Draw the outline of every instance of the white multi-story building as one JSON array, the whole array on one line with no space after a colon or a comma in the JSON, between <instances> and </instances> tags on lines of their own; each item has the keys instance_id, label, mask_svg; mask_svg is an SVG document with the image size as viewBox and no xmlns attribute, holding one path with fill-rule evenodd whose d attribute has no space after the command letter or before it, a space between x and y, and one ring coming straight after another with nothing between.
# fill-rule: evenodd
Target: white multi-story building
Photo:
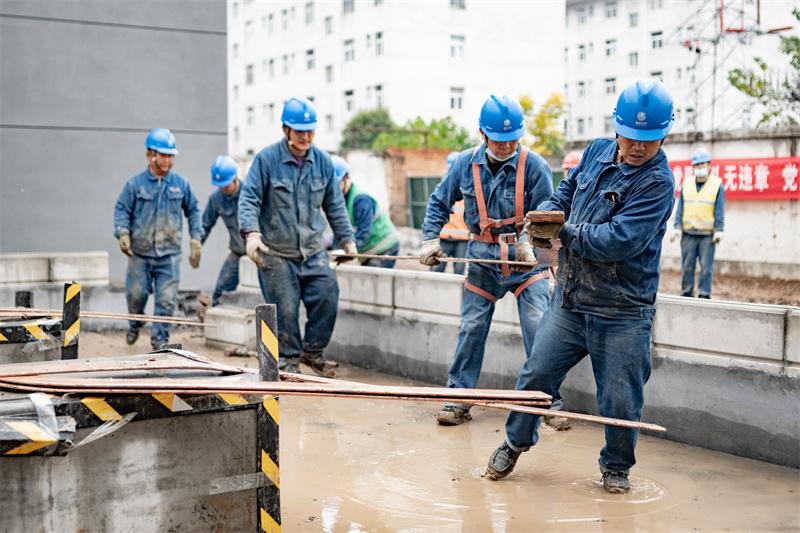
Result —
<instances>
[{"instance_id":1,"label":"white multi-story building","mask_svg":"<svg viewBox=\"0 0 800 533\"><path fill-rule=\"evenodd\" d=\"M761 56L772 66L788 67L788 59L779 53L777 33L766 33L771 29L795 26L791 31L797 35L797 24L790 11L798 5L796 0L631 0L566 0L566 44L561 56L566 66L566 84L564 88L570 105L565 125L569 139L582 140L610 134L613 130L611 114L621 88L640 77L656 77L663 81L674 97L676 122L673 132L700 131L722 131L755 126L760 117L760 109L730 85L727 76L732 68L753 66L752 57Z\"/></svg>"},{"instance_id":2,"label":"white multi-story building","mask_svg":"<svg viewBox=\"0 0 800 533\"><path fill-rule=\"evenodd\" d=\"M284 100L292 96L311 97L317 106L320 125L315 142L324 149L335 150L339 146L342 129L358 110L385 107L398 125L419 116L427 120L448 116L477 134L479 108L490 93L505 93L518 97L527 93L539 104L552 92L560 92L564 85L564 0L539 0L528 2L473 0L346 0L286 1L228 0L228 97L229 146L232 156L244 159L281 137L280 116Z\"/></svg>"}]
</instances>

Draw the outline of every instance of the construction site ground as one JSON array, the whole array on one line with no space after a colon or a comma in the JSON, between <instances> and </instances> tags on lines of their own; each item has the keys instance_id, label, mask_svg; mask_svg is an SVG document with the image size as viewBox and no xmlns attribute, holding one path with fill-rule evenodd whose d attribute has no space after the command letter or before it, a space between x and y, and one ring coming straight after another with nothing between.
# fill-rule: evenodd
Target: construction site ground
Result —
<instances>
[{"instance_id":1,"label":"construction site ground","mask_svg":"<svg viewBox=\"0 0 800 533\"><path fill-rule=\"evenodd\" d=\"M481 477L490 454L503 440L504 413L474 408L474 421L458 427L439 427L434 420L437 403L288 397L281 398L281 486L283 527L285 531L316 532L478 532L680 530L707 531L734 530L800 531L800 471L643 435L638 439L638 464L631 473L632 492L622 496L603 493L596 460L604 439L602 427L586 423L574 424L572 430L559 432L544 426L541 441L532 451L523 455L511 477L494 483ZM126 347L123 333L81 333L80 357L115 356L146 353L150 344L145 332L136 345ZM234 365L257 367L255 358L227 357L219 350L207 348L197 330L175 330L172 341L182 343L185 349ZM378 384L412 384L399 378L348 366L337 369L339 378Z\"/></svg>"}]
</instances>

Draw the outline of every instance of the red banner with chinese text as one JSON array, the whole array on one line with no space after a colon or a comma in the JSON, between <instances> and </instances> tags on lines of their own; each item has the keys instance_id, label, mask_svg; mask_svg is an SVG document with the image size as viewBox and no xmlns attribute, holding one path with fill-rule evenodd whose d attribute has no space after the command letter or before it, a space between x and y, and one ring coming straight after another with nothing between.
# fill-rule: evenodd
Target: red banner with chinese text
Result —
<instances>
[{"instance_id":1,"label":"red banner with chinese text","mask_svg":"<svg viewBox=\"0 0 800 533\"><path fill-rule=\"evenodd\" d=\"M711 164L711 173L720 177L724 186L726 200L800 200L800 177L797 172L800 167L800 157L776 158L714 159ZM689 160L669 162L675 178L677 193L682 185L684 177L692 173L692 166Z\"/></svg>"}]
</instances>

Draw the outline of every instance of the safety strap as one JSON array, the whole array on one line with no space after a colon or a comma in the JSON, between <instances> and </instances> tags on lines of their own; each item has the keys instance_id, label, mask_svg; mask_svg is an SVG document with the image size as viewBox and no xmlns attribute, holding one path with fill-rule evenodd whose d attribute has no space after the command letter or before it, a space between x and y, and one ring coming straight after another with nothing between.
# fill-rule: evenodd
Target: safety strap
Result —
<instances>
[{"instance_id":1,"label":"safety strap","mask_svg":"<svg viewBox=\"0 0 800 533\"><path fill-rule=\"evenodd\" d=\"M465 280L465 289L470 291L483 297L492 303L496 303L497 299L490 293L473 284L467 280Z\"/></svg>"},{"instance_id":2,"label":"safety strap","mask_svg":"<svg viewBox=\"0 0 800 533\"><path fill-rule=\"evenodd\" d=\"M534 283L538 281L549 277L547 271L543 271L529 278L524 282L520 284L514 292L514 296L518 298L527 287Z\"/></svg>"},{"instance_id":3,"label":"safety strap","mask_svg":"<svg viewBox=\"0 0 800 533\"><path fill-rule=\"evenodd\" d=\"M473 162L472 167L473 180L479 216L480 235L471 234L471 239L487 243L498 243L498 236L491 233L492 229L502 227L514 223L518 234L521 230L524 223L524 192L525 166L528 153L528 149L521 146L516 169L515 192L515 216L503 219L489 219L480 174L480 166Z\"/></svg>"},{"instance_id":4,"label":"safety strap","mask_svg":"<svg viewBox=\"0 0 800 533\"><path fill-rule=\"evenodd\" d=\"M527 287L536 282L542 279L545 279L549 277L546 271L537 274L529 278L518 286L514 291L514 295L517 299ZM472 283L466 280L464 285L465 289L485 298L492 303L496 303L498 299L495 296Z\"/></svg>"},{"instance_id":5,"label":"safety strap","mask_svg":"<svg viewBox=\"0 0 800 533\"><path fill-rule=\"evenodd\" d=\"M517 240L517 235L513 233L506 233L498 235L498 240L500 247L500 259L503 261L509 261L509 244L515 244ZM510 269L508 264L504 263L501 267L501 272L503 277L506 278L510 276Z\"/></svg>"}]
</instances>

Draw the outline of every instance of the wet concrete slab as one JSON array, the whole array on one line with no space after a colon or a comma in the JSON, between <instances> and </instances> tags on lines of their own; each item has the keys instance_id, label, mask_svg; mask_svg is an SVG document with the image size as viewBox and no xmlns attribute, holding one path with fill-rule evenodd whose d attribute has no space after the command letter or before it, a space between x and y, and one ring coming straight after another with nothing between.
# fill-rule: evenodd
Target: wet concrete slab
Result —
<instances>
[{"instance_id":1,"label":"wet concrete slab","mask_svg":"<svg viewBox=\"0 0 800 533\"><path fill-rule=\"evenodd\" d=\"M622 496L604 494L596 460L604 439L601 426L577 423L571 430L558 432L546 427L539 445L521 457L513 475L496 483L480 478L489 456L503 440L503 413L475 408L473 422L457 427L439 427L433 419L437 403L286 397L281 399L281 476L284 531L309 532L482 532L684 530L709 531L800 531L800 471L641 435L637 449L638 464L631 473L632 492ZM120 334L103 335L88 333L82 337L81 357L146 352L147 340L140 340L141 346L126 347ZM255 359L229 358L203 347L201 338L179 331L174 340L199 353L243 366L256 366ZM376 383L403 384L405 380L352 367L340 368L340 378Z\"/></svg>"}]
</instances>

